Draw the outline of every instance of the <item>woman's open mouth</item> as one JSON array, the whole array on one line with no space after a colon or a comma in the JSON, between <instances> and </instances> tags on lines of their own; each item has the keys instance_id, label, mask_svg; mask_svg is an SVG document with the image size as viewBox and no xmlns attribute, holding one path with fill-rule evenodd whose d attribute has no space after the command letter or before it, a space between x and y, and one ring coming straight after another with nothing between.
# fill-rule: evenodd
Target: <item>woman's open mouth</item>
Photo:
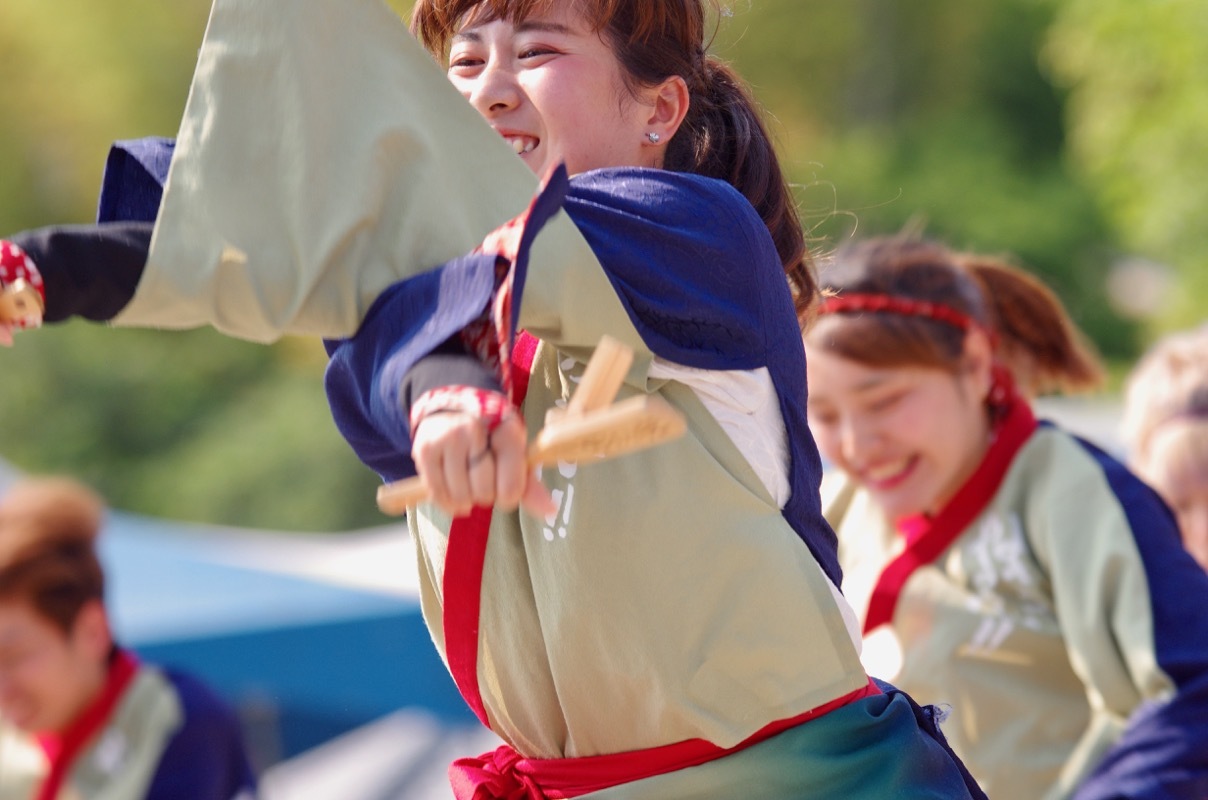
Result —
<instances>
[{"instance_id":1,"label":"woman's open mouth","mask_svg":"<svg viewBox=\"0 0 1208 800\"><path fill-rule=\"evenodd\" d=\"M511 146L514 152L518 155L523 155L529 153L538 145L539 141L534 137L519 135L506 135L505 138Z\"/></svg>"},{"instance_id":2,"label":"woman's open mouth","mask_svg":"<svg viewBox=\"0 0 1208 800\"><path fill-rule=\"evenodd\" d=\"M908 456L892 461L883 463L865 470L861 471L861 479L872 489L880 491L887 491L897 487L910 476L918 462L918 456Z\"/></svg>"}]
</instances>

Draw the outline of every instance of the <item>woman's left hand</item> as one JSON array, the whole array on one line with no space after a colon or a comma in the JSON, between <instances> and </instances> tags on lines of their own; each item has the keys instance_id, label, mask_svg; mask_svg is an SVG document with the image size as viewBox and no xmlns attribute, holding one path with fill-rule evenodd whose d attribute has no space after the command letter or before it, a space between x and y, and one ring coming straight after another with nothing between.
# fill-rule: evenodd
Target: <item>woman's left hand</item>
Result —
<instances>
[{"instance_id":1,"label":"woman's left hand","mask_svg":"<svg viewBox=\"0 0 1208 800\"><path fill-rule=\"evenodd\" d=\"M0 240L0 345L9 346L13 344L13 330L35 328L41 326L45 300L42 278L35 264L21 248L12 242Z\"/></svg>"}]
</instances>

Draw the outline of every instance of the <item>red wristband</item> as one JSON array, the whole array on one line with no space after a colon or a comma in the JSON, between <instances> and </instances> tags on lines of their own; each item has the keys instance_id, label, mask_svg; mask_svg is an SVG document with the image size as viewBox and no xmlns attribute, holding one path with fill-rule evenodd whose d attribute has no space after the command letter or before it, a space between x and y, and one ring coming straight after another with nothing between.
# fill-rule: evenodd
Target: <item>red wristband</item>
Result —
<instances>
[{"instance_id":1,"label":"red wristband","mask_svg":"<svg viewBox=\"0 0 1208 800\"><path fill-rule=\"evenodd\" d=\"M0 319L8 317L4 324L20 329L40 327L45 306L45 293L42 276L31 258L18 245L4 240L0 241Z\"/></svg>"},{"instance_id":2,"label":"red wristband","mask_svg":"<svg viewBox=\"0 0 1208 800\"><path fill-rule=\"evenodd\" d=\"M513 412L513 408L507 398L499 392L463 385L452 385L429 390L421 395L412 405L409 422L413 439L416 430L423 419L431 414L457 412L484 419L487 423L488 431L492 431Z\"/></svg>"}]
</instances>

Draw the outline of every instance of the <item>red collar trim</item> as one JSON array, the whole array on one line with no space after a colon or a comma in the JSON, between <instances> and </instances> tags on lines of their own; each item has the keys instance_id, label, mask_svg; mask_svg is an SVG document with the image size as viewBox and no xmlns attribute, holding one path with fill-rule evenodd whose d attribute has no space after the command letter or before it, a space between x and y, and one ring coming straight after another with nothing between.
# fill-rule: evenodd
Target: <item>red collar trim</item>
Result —
<instances>
[{"instance_id":1,"label":"red collar trim","mask_svg":"<svg viewBox=\"0 0 1208 800\"><path fill-rule=\"evenodd\" d=\"M917 515L898 520L896 527L906 540L906 548L884 568L872 593L864 623L864 632L868 633L880 625L891 622L901 590L912 573L918 568L935 560L963 533L994 496L1015 456L1037 427L1037 422L1027 402L1016 396L1007 407L994 439L980 465L949 502L933 517Z\"/></svg>"},{"instance_id":2,"label":"red collar trim","mask_svg":"<svg viewBox=\"0 0 1208 800\"><path fill-rule=\"evenodd\" d=\"M139 665L135 655L123 650L118 650L109 668L105 683L99 693L93 700L62 733L49 733L36 736L37 743L50 762L50 769L36 796L36 800L54 800L74 760L109 719L114 709L138 671Z\"/></svg>"}]
</instances>

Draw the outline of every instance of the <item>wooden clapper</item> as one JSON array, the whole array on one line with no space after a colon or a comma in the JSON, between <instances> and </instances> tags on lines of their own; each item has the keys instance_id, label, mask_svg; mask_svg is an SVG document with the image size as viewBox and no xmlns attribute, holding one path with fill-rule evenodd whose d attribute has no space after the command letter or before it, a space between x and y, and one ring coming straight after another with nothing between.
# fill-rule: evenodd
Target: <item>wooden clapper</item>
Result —
<instances>
[{"instance_id":1,"label":"wooden clapper","mask_svg":"<svg viewBox=\"0 0 1208 800\"><path fill-rule=\"evenodd\" d=\"M611 337L603 336L589 361L582 378L565 409L556 408L548 410L542 429L528 447L527 461L530 468L560 462L584 462L615 457L659 444L680 437L686 430L686 423L681 413L659 396L643 395L613 403L633 360L633 350ZM427 489L419 476L382 485L377 492L377 505L385 514L398 515L427 498Z\"/></svg>"}]
</instances>

